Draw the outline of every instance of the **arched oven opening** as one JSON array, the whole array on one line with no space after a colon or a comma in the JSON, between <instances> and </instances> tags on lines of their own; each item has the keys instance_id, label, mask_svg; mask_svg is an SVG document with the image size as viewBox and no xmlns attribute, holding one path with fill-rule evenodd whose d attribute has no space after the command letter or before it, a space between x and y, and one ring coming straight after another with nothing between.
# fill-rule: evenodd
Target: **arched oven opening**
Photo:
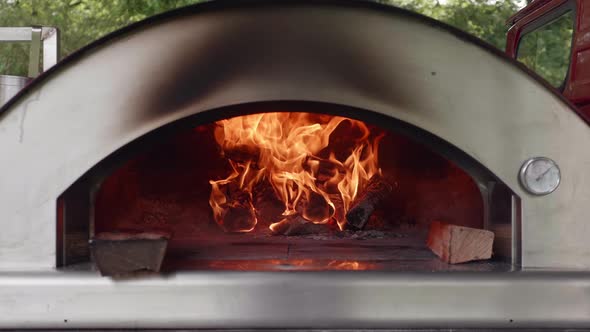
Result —
<instances>
[{"instance_id":1,"label":"arched oven opening","mask_svg":"<svg viewBox=\"0 0 590 332\"><path fill-rule=\"evenodd\" d=\"M310 102L274 102L238 105L199 114L166 126L131 143L97 165L63 193L58 201L57 265L63 267L93 266L89 242L120 240L125 238L145 241L136 248L124 247L112 250L107 255L126 256L116 250L141 251L151 260L162 254L161 269L168 272L183 270L286 270L507 271L518 265L517 251L518 198L477 161L431 133L383 115L350 107ZM429 231L436 222L492 231L495 235L492 259L454 265L440 260L426 245Z\"/></svg>"}]
</instances>

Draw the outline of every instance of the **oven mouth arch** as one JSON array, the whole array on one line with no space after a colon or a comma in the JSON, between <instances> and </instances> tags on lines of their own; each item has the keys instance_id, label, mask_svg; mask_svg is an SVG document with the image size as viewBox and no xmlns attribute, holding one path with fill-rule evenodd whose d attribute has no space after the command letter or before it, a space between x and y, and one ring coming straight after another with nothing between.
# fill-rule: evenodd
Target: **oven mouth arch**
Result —
<instances>
[{"instance_id":1,"label":"oven mouth arch","mask_svg":"<svg viewBox=\"0 0 590 332\"><path fill-rule=\"evenodd\" d=\"M492 195L493 188L499 188L508 193L513 201L520 202L520 198L486 167L467 153L438 136L424 129L389 115L356 107L334 103L296 100L273 100L241 103L219 107L197 113L178 119L154 129L135 139L113 152L89 169L59 196L57 204L57 248L56 266L61 267L74 263L87 261L89 256L87 249L73 255L67 250L72 247L80 248L87 244L94 226L94 196L104 182L112 173L126 162L173 137L176 133L220 120L244 115L274 112L301 112L341 116L362 121L407 138L431 150L454 164L471 177L481 192L484 208L484 229L494 229L489 214L493 208ZM512 218L508 244L504 244L500 250L505 261L509 261L515 266L520 265L520 225L519 220ZM87 219L87 229L82 225L71 225L64 206L74 197L74 201L79 200L80 195L86 195L88 200L83 204L81 209L74 209L75 219ZM81 230L88 235L87 239L82 236L82 243L72 244L71 241L81 241L80 233L73 236L68 234L68 229Z\"/></svg>"},{"instance_id":2,"label":"oven mouth arch","mask_svg":"<svg viewBox=\"0 0 590 332\"><path fill-rule=\"evenodd\" d=\"M219 107L193 114L173 121L148 132L114 151L85 172L79 179L91 179L100 181L106 174L101 169L111 170L121 165L124 160L130 159L158 142L171 137L180 130L186 130L204 124L212 123L219 120L244 115L273 112L303 112L341 116L362 121L405 136L435 151L456 164L475 179L478 183L482 183L491 181L503 183L492 171L469 154L438 136L424 129L389 115L356 107L334 103L294 100L273 100L233 104Z\"/></svg>"}]
</instances>

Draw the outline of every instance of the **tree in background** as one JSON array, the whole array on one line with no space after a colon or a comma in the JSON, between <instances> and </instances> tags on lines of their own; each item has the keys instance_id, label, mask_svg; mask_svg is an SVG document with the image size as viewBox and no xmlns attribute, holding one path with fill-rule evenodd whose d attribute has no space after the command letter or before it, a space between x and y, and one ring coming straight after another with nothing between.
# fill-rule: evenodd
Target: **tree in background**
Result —
<instances>
[{"instance_id":1,"label":"tree in background","mask_svg":"<svg viewBox=\"0 0 590 332\"><path fill-rule=\"evenodd\" d=\"M476 36L482 39L500 49L504 49L507 29L506 22L512 15L522 8L525 3L521 0L446 0L443 5L440 0L383 0L382 3L394 4L436 19Z\"/></svg>"},{"instance_id":2,"label":"tree in background","mask_svg":"<svg viewBox=\"0 0 590 332\"><path fill-rule=\"evenodd\" d=\"M66 56L76 50L109 33L130 24L162 12L200 2L199 0L62 0L0 0L0 26L28 26L32 25L51 26L59 28L61 33L61 48L62 56ZM29 56L27 43L0 43L0 74L6 74L26 76L28 65L27 60Z\"/></svg>"},{"instance_id":3,"label":"tree in background","mask_svg":"<svg viewBox=\"0 0 590 332\"><path fill-rule=\"evenodd\" d=\"M507 1L501 0L497 1L481 0L449 0L442 13L441 11L438 16L431 16L467 32L468 32L486 41L496 47L503 50L505 46L507 27L506 23L508 19L521 8L520 1Z\"/></svg>"},{"instance_id":4,"label":"tree in background","mask_svg":"<svg viewBox=\"0 0 590 332\"><path fill-rule=\"evenodd\" d=\"M200 0L52 0L0 0L0 26L20 26L41 25L58 27L61 32L61 54L66 55L113 31L132 23L162 12L202 1ZM479 37L500 49L504 49L506 29L505 21L522 6L522 0L448 0L444 2L436 0L378 0L379 2L402 7L440 20ZM0 43L0 74L27 75L28 44L10 43Z\"/></svg>"}]
</instances>

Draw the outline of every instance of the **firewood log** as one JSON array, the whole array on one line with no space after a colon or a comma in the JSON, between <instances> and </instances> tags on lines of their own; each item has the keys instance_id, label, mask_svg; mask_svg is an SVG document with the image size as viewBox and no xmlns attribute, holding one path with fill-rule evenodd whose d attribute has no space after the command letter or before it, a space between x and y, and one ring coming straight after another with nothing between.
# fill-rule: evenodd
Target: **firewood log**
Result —
<instances>
[{"instance_id":1,"label":"firewood log","mask_svg":"<svg viewBox=\"0 0 590 332\"><path fill-rule=\"evenodd\" d=\"M233 182L224 187L225 191L227 202L222 205L223 211L220 217L220 220L217 220L218 224L227 232L242 232L250 230L256 225L256 218L251 195L247 192L240 189Z\"/></svg>"},{"instance_id":2,"label":"firewood log","mask_svg":"<svg viewBox=\"0 0 590 332\"><path fill-rule=\"evenodd\" d=\"M333 215L333 219L340 223L344 221L344 207L341 195L339 194L330 194L329 197L331 201L334 205L333 210L334 208Z\"/></svg>"},{"instance_id":3,"label":"firewood log","mask_svg":"<svg viewBox=\"0 0 590 332\"><path fill-rule=\"evenodd\" d=\"M346 215L347 227L348 228L359 230L364 228L368 221L371 215L378 206L393 190L392 185L383 177L379 175L374 175L369 181L362 192L354 202Z\"/></svg>"},{"instance_id":4,"label":"firewood log","mask_svg":"<svg viewBox=\"0 0 590 332\"><path fill-rule=\"evenodd\" d=\"M245 145L237 145L230 147L224 147L222 151L223 156L236 162L244 163L250 161L256 163L260 156L260 152L259 148L255 146Z\"/></svg>"},{"instance_id":5,"label":"firewood log","mask_svg":"<svg viewBox=\"0 0 590 332\"><path fill-rule=\"evenodd\" d=\"M281 221L285 217L281 214L285 211L285 204L279 200L271 185L267 180L263 180L256 185L253 191L253 203L258 221L259 227L266 228L271 224Z\"/></svg>"},{"instance_id":6,"label":"firewood log","mask_svg":"<svg viewBox=\"0 0 590 332\"><path fill-rule=\"evenodd\" d=\"M296 211L306 219L310 221L319 221L328 219L331 216L332 212L331 208L325 198L321 195L314 192L309 192L308 194L304 194L302 198L296 208Z\"/></svg>"},{"instance_id":7,"label":"firewood log","mask_svg":"<svg viewBox=\"0 0 590 332\"><path fill-rule=\"evenodd\" d=\"M256 224L256 219L254 210L249 203L236 202L232 202L226 206L222 218L222 225L221 225L226 232L245 232L251 230Z\"/></svg>"},{"instance_id":8,"label":"firewood log","mask_svg":"<svg viewBox=\"0 0 590 332\"><path fill-rule=\"evenodd\" d=\"M490 259L492 255L492 250L494 238L494 233L490 231L486 230L465 227L434 221L430 226L427 242L427 246L442 260L448 263L453 264L461 263L476 260Z\"/></svg>"},{"instance_id":9,"label":"firewood log","mask_svg":"<svg viewBox=\"0 0 590 332\"><path fill-rule=\"evenodd\" d=\"M271 228L273 235L277 235L294 236L298 235L319 234L329 231L327 225L323 224L315 224L307 220L299 215L293 215L285 218L279 222L272 225Z\"/></svg>"},{"instance_id":10,"label":"firewood log","mask_svg":"<svg viewBox=\"0 0 590 332\"><path fill-rule=\"evenodd\" d=\"M170 234L162 232L146 232L144 233L100 233L91 239L90 244L90 250L93 258L102 276L122 277L133 276L148 272L159 272L167 247Z\"/></svg>"},{"instance_id":11,"label":"firewood log","mask_svg":"<svg viewBox=\"0 0 590 332\"><path fill-rule=\"evenodd\" d=\"M328 159L319 158L314 156L310 156L308 162L307 160L308 165L313 162L317 163L316 179L317 183L324 183L337 176L338 172L344 173L347 171L343 166ZM308 169L311 170L311 168Z\"/></svg>"}]
</instances>

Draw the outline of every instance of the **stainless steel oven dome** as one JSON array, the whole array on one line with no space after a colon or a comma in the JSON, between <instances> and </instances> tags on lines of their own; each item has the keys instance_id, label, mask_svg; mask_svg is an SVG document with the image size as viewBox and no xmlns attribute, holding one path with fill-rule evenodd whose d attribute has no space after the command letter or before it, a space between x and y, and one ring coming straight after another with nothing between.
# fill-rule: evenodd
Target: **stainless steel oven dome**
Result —
<instances>
[{"instance_id":1,"label":"stainless steel oven dome","mask_svg":"<svg viewBox=\"0 0 590 332\"><path fill-rule=\"evenodd\" d=\"M0 110L0 294L0 327L166 327L173 319L175 327L229 328L300 328L473 327L477 326L516 327L584 326L590 324L587 273L523 272L496 275L374 274L336 274L334 284L326 284L328 274L180 273L171 277L118 283L82 272L56 271L57 244L56 199L72 184L111 155L164 126L194 116L206 116L223 107L247 103L294 100L336 104L374 112L431 135L466 157L466 165L478 164L484 172L471 169L485 193L491 179L504 183L514 194L512 226L505 230L509 234L514 262L526 269L590 269L586 202L590 196L588 127L563 99L504 56L461 32L414 14L369 2L329 1L230 1L211 2L167 13L121 30L82 50L42 75ZM520 186L518 176L521 165L535 155L552 158L559 166L562 176L559 188L547 196L532 196Z\"/></svg>"}]
</instances>

